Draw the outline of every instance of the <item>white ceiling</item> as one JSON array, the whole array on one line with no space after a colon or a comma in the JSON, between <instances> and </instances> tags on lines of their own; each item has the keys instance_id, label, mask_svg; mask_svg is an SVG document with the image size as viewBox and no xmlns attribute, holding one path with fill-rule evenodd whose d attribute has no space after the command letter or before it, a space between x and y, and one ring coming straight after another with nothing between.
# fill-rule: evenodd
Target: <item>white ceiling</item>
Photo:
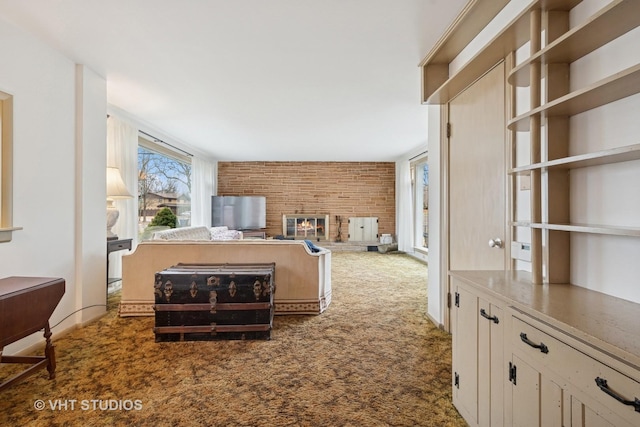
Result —
<instances>
[{"instance_id":1,"label":"white ceiling","mask_svg":"<svg viewBox=\"0 0 640 427\"><path fill-rule=\"evenodd\" d=\"M0 0L0 16L32 33L74 61L87 66L107 79L108 103L161 131L167 136L220 160L288 160L387 161L426 145L426 108L419 103L420 73L417 65L460 11L467 0L69 0Z\"/></svg>"}]
</instances>

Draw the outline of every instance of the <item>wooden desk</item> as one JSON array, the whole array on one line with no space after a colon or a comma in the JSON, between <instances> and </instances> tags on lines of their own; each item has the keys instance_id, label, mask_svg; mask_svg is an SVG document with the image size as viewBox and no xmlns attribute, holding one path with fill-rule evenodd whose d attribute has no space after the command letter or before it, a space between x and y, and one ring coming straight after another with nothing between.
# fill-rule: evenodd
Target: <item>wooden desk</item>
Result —
<instances>
[{"instance_id":1,"label":"wooden desk","mask_svg":"<svg viewBox=\"0 0 640 427\"><path fill-rule=\"evenodd\" d=\"M0 279L0 363L17 363L32 364L29 368L0 384L0 391L25 377L46 366L50 379L55 378L55 358L54 347L50 341L51 334L49 323L49 319L65 292L65 281L60 278L26 277L10 277ZM45 356L1 356L4 347L42 329L46 340Z\"/></svg>"}]
</instances>

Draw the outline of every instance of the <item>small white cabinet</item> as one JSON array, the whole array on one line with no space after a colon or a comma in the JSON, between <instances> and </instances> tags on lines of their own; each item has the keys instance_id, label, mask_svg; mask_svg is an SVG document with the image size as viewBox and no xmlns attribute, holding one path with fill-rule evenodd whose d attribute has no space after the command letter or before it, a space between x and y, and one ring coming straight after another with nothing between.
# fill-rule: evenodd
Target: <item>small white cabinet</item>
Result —
<instances>
[{"instance_id":1,"label":"small white cabinet","mask_svg":"<svg viewBox=\"0 0 640 427\"><path fill-rule=\"evenodd\" d=\"M378 217L351 217L349 220L349 233L348 240L350 241L373 242L378 240Z\"/></svg>"},{"instance_id":2,"label":"small white cabinet","mask_svg":"<svg viewBox=\"0 0 640 427\"><path fill-rule=\"evenodd\" d=\"M503 362L504 358L503 309L490 297L459 280L453 278L452 283L454 291L452 313L453 340L452 345L453 387L453 402L470 425L485 426L503 426L503 379L507 373Z\"/></svg>"},{"instance_id":3,"label":"small white cabinet","mask_svg":"<svg viewBox=\"0 0 640 427\"><path fill-rule=\"evenodd\" d=\"M477 296L460 282L452 280L454 300L452 310L452 360L453 402L461 414L470 425L478 425L478 407L479 403L478 388L479 360L480 356L478 352L478 300Z\"/></svg>"}]
</instances>

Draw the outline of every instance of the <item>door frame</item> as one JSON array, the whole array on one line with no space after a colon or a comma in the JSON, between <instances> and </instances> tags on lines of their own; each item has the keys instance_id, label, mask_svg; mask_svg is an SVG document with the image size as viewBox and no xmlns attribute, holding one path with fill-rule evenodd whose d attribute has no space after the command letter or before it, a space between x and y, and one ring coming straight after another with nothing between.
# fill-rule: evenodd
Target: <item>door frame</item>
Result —
<instances>
[{"instance_id":1,"label":"door frame","mask_svg":"<svg viewBox=\"0 0 640 427\"><path fill-rule=\"evenodd\" d=\"M451 309L452 301L449 273L450 267L449 246L450 184L449 179L450 167L450 138L447 130L450 117L450 104L455 98L481 79L503 61L505 66L503 79L505 100L504 105L505 124L515 114L515 91L507 82L507 77L515 65L515 57L513 53L509 53L505 58L492 65L477 79L454 96L445 104L440 104L440 154L441 193L439 210L440 216L440 234L439 238L440 252L440 305L442 316L442 326L445 331L451 332ZM505 220L504 229L505 243L504 250L505 262L504 260L505 270L511 270L513 266L511 255L512 228L509 223L513 217L513 205L514 179L508 179L505 175ZM511 131L505 126L504 132L505 154L505 173L515 165L515 149L514 145L515 137L515 131Z\"/></svg>"}]
</instances>

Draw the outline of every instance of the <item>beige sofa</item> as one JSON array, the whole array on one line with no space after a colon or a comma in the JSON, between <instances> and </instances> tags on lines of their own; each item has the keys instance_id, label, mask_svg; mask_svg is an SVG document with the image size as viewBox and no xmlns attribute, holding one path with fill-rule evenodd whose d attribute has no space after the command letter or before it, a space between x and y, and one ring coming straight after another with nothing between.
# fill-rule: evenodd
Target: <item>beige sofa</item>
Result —
<instances>
[{"instance_id":1,"label":"beige sofa","mask_svg":"<svg viewBox=\"0 0 640 427\"><path fill-rule=\"evenodd\" d=\"M179 263L262 263L275 262L275 314L321 314L331 302L331 251L324 249L314 253L304 241L278 240L230 240L224 241L204 240L173 240L156 239L138 244L134 252L122 256L122 296L119 311L120 317L153 315L155 273Z\"/></svg>"}]
</instances>

